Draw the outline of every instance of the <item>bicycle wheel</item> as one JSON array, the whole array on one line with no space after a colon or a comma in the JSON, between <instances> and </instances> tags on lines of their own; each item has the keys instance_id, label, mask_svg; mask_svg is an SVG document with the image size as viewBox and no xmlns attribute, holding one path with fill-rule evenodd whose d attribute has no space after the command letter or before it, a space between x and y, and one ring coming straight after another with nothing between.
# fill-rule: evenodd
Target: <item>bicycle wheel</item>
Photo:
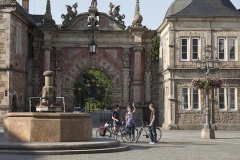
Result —
<instances>
[{"instance_id":1,"label":"bicycle wheel","mask_svg":"<svg viewBox=\"0 0 240 160\"><path fill-rule=\"evenodd\" d=\"M106 129L106 132L104 136L101 136L100 133L100 129L97 129L96 134L96 138L111 138L112 136L112 132L108 129Z\"/></svg>"},{"instance_id":2,"label":"bicycle wheel","mask_svg":"<svg viewBox=\"0 0 240 160\"><path fill-rule=\"evenodd\" d=\"M121 132L121 136L122 140L126 143L131 143L129 142L135 141L138 136L138 130L139 129L135 128L134 133L134 137L131 136L133 136L131 131L127 128L123 129Z\"/></svg>"},{"instance_id":3,"label":"bicycle wheel","mask_svg":"<svg viewBox=\"0 0 240 160\"><path fill-rule=\"evenodd\" d=\"M125 128L121 130L120 135L121 133L121 139L124 141L122 142L128 143L132 142L133 139L131 137L131 131L126 128Z\"/></svg>"},{"instance_id":4,"label":"bicycle wheel","mask_svg":"<svg viewBox=\"0 0 240 160\"><path fill-rule=\"evenodd\" d=\"M156 128L156 131L157 135L156 140L157 142L160 141L162 134L161 130L159 129L161 128Z\"/></svg>"}]
</instances>

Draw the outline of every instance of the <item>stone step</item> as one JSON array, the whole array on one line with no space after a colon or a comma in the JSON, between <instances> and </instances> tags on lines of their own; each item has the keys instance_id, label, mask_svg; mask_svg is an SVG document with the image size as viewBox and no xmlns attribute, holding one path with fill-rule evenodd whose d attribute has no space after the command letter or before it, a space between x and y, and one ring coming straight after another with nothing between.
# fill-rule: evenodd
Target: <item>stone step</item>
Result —
<instances>
[{"instance_id":1,"label":"stone step","mask_svg":"<svg viewBox=\"0 0 240 160\"><path fill-rule=\"evenodd\" d=\"M129 150L129 146L126 144L121 144L118 140L106 138L93 138L93 140L84 142L57 142L53 143L53 142L49 143L45 142L44 143L38 142L34 142L30 143L26 142L13 142L9 141L1 140L0 144L0 154L24 154L22 155L29 154L39 154L52 155L69 154L100 153L120 152Z\"/></svg>"},{"instance_id":2,"label":"stone step","mask_svg":"<svg viewBox=\"0 0 240 160\"><path fill-rule=\"evenodd\" d=\"M79 149L73 150L69 149L63 150L32 150L28 150L20 149L22 150L16 149L0 149L0 154L8 154L25 155L60 155L77 154L88 154L103 153L107 153L120 152L127 151L129 150L129 146L126 144L119 144L119 146L113 147L99 148L98 150L97 148L93 149Z\"/></svg>"}]
</instances>

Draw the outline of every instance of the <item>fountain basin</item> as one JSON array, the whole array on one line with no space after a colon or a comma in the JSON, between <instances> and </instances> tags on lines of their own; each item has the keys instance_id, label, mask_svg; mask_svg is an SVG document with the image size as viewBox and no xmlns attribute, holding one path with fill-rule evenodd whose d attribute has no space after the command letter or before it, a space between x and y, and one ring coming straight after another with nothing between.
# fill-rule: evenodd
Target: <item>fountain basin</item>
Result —
<instances>
[{"instance_id":1,"label":"fountain basin","mask_svg":"<svg viewBox=\"0 0 240 160\"><path fill-rule=\"evenodd\" d=\"M7 113L4 122L4 139L9 141L30 142L74 142L87 141L92 140L92 119L90 118L90 114L86 113L52 113L20 112L12 113Z\"/></svg>"}]
</instances>

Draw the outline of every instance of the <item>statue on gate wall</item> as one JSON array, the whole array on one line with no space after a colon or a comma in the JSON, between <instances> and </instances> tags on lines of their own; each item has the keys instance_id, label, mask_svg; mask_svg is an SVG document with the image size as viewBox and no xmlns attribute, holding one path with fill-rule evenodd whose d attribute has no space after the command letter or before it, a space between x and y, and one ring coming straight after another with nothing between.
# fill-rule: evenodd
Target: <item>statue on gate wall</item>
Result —
<instances>
[{"instance_id":1,"label":"statue on gate wall","mask_svg":"<svg viewBox=\"0 0 240 160\"><path fill-rule=\"evenodd\" d=\"M97 6L97 0L92 0L90 8L91 7L92 8L96 8Z\"/></svg>"},{"instance_id":2,"label":"statue on gate wall","mask_svg":"<svg viewBox=\"0 0 240 160\"><path fill-rule=\"evenodd\" d=\"M124 21L122 21L123 18L124 20L125 16L124 14L121 15L119 14L120 10L120 5L116 6L115 9L114 6L110 1L110 5L109 8L110 6L109 14L111 17L115 19L116 17L118 20L118 22L124 25ZM113 11L113 7L114 9Z\"/></svg>"},{"instance_id":3,"label":"statue on gate wall","mask_svg":"<svg viewBox=\"0 0 240 160\"><path fill-rule=\"evenodd\" d=\"M67 9L67 13L68 12L66 15L62 14L61 17L65 20L61 23L63 24L66 24L67 23L76 16L78 12L77 11L78 3L77 2L72 5L73 6L66 5ZM73 8L74 10L75 11L72 10Z\"/></svg>"}]
</instances>

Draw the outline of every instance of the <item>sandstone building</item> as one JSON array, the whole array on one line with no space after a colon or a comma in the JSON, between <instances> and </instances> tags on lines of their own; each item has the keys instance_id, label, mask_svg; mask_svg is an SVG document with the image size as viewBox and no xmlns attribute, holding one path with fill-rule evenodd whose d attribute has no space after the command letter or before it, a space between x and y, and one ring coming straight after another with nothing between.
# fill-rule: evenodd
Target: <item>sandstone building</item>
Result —
<instances>
[{"instance_id":1,"label":"sandstone building","mask_svg":"<svg viewBox=\"0 0 240 160\"><path fill-rule=\"evenodd\" d=\"M240 129L240 103L239 94L240 90L239 86L240 68L239 56L240 50L240 13L229 0L175 0L169 8L165 16L165 20L157 30L161 40L160 44L159 65L159 100L163 118L163 126L166 128L190 129L195 128L202 128L202 125L205 121L206 106L205 101L205 92L201 90L195 90L191 85L191 79L198 77L204 77L204 74L199 74L196 69L196 63L197 57L204 61L206 45L210 51L211 57L219 59L220 63L220 69L213 75L208 75L219 77L224 80L223 88L211 90L210 95L210 122L218 129L228 128L229 129Z\"/></svg>"}]
</instances>

